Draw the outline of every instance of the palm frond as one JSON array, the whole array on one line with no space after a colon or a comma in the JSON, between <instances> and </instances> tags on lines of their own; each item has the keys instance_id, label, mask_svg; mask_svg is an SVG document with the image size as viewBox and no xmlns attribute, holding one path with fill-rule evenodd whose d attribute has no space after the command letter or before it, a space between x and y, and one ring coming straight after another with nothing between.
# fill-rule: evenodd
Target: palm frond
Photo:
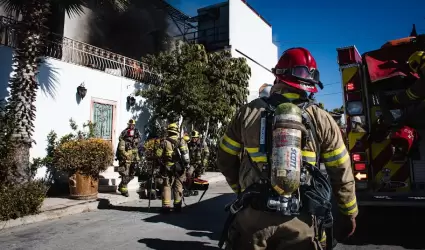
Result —
<instances>
[{"instance_id":1,"label":"palm frond","mask_svg":"<svg viewBox=\"0 0 425 250\"><path fill-rule=\"evenodd\" d=\"M126 11L130 4L130 0L95 0L95 6L107 6L111 7L117 11L122 12Z\"/></svg>"},{"instance_id":2,"label":"palm frond","mask_svg":"<svg viewBox=\"0 0 425 250\"><path fill-rule=\"evenodd\" d=\"M100 8L104 7L107 8L111 8L117 11L122 12L128 9L129 4L129 0L95 0L94 2L89 0L49 0L54 2L58 5L60 9L66 12L68 16L78 16L84 14L84 7L91 7ZM1 1L5 1L12 2L16 0L0 0ZM24 0L17 0L20 1L26 1Z\"/></svg>"},{"instance_id":3,"label":"palm frond","mask_svg":"<svg viewBox=\"0 0 425 250\"><path fill-rule=\"evenodd\" d=\"M20 13L25 7L28 0L0 0L0 6L2 6L7 14L14 15L12 14Z\"/></svg>"},{"instance_id":4,"label":"palm frond","mask_svg":"<svg viewBox=\"0 0 425 250\"><path fill-rule=\"evenodd\" d=\"M87 0L49 0L55 3L58 7L61 10L66 12L68 16L72 17L73 16L79 16L83 14L84 12L84 7L88 6L87 5Z\"/></svg>"}]
</instances>

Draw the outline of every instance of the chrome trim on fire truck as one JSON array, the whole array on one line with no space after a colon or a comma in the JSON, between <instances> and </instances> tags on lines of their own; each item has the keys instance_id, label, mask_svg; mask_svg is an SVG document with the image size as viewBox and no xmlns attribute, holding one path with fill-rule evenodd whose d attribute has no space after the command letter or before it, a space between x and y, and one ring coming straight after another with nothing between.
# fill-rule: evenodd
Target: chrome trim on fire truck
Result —
<instances>
[{"instance_id":1,"label":"chrome trim on fire truck","mask_svg":"<svg viewBox=\"0 0 425 250\"><path fill-rule=\"evenodd\" d=\"M357 201L360 206L401 206L412 207L416 206L421 207L425 207L425 193L420 193L421 195L416 194L412 193L387 193L365 192L357 192Z\"/></svg>"}]
</instances>

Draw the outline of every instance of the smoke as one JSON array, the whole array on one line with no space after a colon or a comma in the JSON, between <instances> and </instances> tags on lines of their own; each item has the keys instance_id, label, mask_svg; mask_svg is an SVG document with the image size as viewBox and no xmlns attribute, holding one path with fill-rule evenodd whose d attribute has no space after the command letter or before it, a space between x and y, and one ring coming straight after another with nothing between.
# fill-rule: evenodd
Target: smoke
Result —
<instances>
[{"instance_id":1,"label":"smoke","mask_svg":"<svg viewBox=\"0 0 425 250\"><path fill-rule=\"evenodd\" d=\"M111 9L107 10L92 9L94 17L90 22L89 43L95 46L110 50L116 53L124 55L132 58L139 59L143 56L156 53L167 48L164 42L168 36L167 32L170 26L168 19L167 11L157 7L154 0L141 0L133 2L128 10L123 13L119 13Z\"/></svg>"}]
</instances>

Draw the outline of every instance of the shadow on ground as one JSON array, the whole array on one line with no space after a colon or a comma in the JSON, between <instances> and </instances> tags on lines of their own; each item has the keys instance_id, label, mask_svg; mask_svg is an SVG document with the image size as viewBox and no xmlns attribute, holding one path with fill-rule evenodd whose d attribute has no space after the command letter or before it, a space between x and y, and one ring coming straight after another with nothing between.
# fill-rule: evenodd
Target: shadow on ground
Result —
<instances>
[{"instance_id":1,"label":"shadow on ground","mask_svg":"<svg viewBox=\"0 0 425 250\"><path fill-rule=\"evenodd\" d=\"M193 241L175 241L171 240L155 239L142 239L137 242L147 245L145 246L156 250L167 250L171 249L180 250L209 250L214 249L216 250L217 248L216 246L206 245L207 243L203 242Z\"/></svg>"},{"instance_id":2,"label":"shadow on ground","mask_svg":"<svg viewBox=\"0 0 425 250\"><path fill-rule=\"evenodd\" d=\"M99 210L114 210L128 212L135 212L152 213L154 214L159 212L160 207L157 207L151 206L150 209L146 206L147 207L135 206L129 206L113 205L109 203L111 202L107 199L98 199L99 202L98 207Z\"/></svg>"},{"instance_id":3,"label":"shadow on ground","mask_svg":"<svg viewBox=\"0 0 425 250\"><path fill-rule=\"evenodd\" d=\"M425 249L425 244L423 241L423 232L420 228L425 224L425 219L424 208L412 208L390 207L376 207L362 208L361 206L359 215L357 219L357 229L355 234L343 244L350 245L379 245L400 246L409 249Z\"/></svg>"},{"instance_id":4,"label":"shadow on ground","mask_svg":"<svg viewBox=\"0 0 425 250\"><path fill-rule=\"evenodd\" d=\"M420 227L425 224L425 215L423 208L381 207L360 207L360 212L357 218L357 230L353 237L343 242L344 245L361 246L365 245L386 246L399 246L408 249L425 249L425 245L423 242L423 234ZM188 231L187 235L199 238L206 237L217 242L221 235L223 225L228 215L224 212L224 206L230 202L235 198L234 194L220 194L219 196L197 203L184 207L182 213L158 214L154 214L150 217L142 219L146 222L153 223L164 223L186 229ZM218 249L214 246L205 245L205 243L193 241L176 241L148 238L137 241L153 249ZM146 205L142 207L114 206L109 204L109 200L104 200L99 203L99 209L108 209L132 212L147 212ZM152 207L149 213L157 213L158 207ZM335 233L339 229L335 227Z\"/></svg>"},{"instance_id":5,"label":"shadow on ground","mask_svg":"<svg viewBox=\"0 0 425 250\"><path fill-rule=\"evenodd\" d=\"M168 214L161 214L143 219L145 222L154 223L165 223L189 230L188 235L196 237L207 237L212 240L219 240L223 227L225 221L227 217L227 213L224 212L224 206L230 202L235 198L234 194L224 194L207 200L184 207L182 212L178 214L174 213ZM213 247L198 245L202 243L192 242L176 242L160 241L166 246L169 244L173 244L173 249L209 249ZM158 241L160 240L150 239L151 243L154 241ZM199 244L197 245L187 245L185 244ZM166 248L154 248L157 249L168 249ZM215 246L214 249L218 249ZM145 243L141 240L140 242Z\"/></svg>"}]
</instances>

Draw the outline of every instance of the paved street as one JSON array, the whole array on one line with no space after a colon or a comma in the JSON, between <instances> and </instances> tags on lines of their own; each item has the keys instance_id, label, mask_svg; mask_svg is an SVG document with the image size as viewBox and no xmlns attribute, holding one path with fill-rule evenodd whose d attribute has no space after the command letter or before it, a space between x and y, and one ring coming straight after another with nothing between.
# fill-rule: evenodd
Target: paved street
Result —
<instances>
[{"instance_id":1,"label":"paved street","mask_svg":"<svg viewBox=\"0 0 425 250\"><path fill-rule=\"evenodd\" d=\"M172 214L165 216L159 215L153 212L146 213L147 201L141 201L129 203L107 209L70 216L57 220L43 222L0 231L0 250L23 250L27 249L42 250L54 250L105 249L112 250L151 249L164 250L168 249L181 250L202 250L217 249L217 243L226 215L223 211L224 205L232 200L233 196L225 183L214 183L205 197L203 202L193 205L194 199L187 199L188 206L181 215ZM387 250L396 249L425 249L423 230L425 214L419 209L401 209L394 208L382 210L374 209L368 210L366 214L361 214L358 223L358 230L356 235L351 241L337 247L338 250L347 249L383 249ZM154 201L154 207L160 207L160 201Z\"/></svg>"}]
</instances>

